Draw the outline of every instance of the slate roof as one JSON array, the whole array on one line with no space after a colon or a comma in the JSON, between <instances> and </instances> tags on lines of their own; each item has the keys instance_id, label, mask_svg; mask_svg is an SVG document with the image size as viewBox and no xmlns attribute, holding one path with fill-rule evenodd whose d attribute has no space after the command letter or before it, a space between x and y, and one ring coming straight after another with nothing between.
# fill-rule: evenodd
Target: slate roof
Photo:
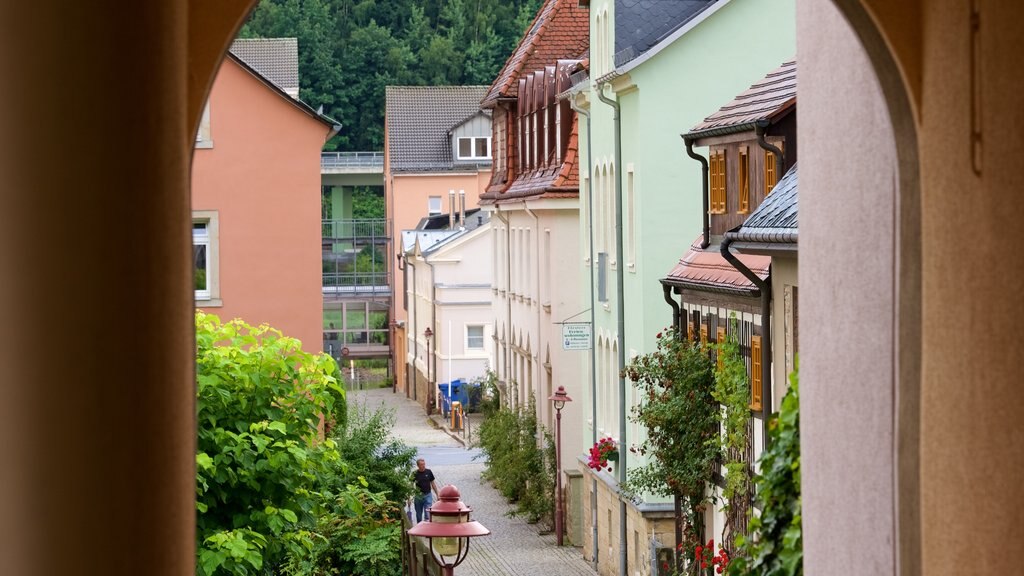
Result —
<instances>
[{"instance_id":1,"label":"slate roof","mask_svg":"<svg viewBox=\"0 0 1024 576\"><path fill-rule=\"evenodd\" d=\"M589 10L580 6L579 0L546 0L530 26L488 90L480 105L484 108L492 108L500 98L516 98L518 93L518 79L523 70L530 71L541 69L561 59L579 59L589 50Z\"/></svg>"},{"instance_id":2,"label":"slate roof","mask_svg":"<svg viewBox=\"0 0 1024 576\"><path fill-rule=\"evenodd\" d=\"M416 226L416 230L444 230L449 228L449 213L442 213L427 216L422 218ZM488 221L490 216L488 212L483 211L479 208L472 208L465 211L465 228L472 230ZM454 215L454 220L461 229L460 215L457 211Z\"/></svg>"},{"instance_id":3,"label":"slate roof","mask_svg":"<svg viewBox=\"0 0 1024 576\"><path fill-rule=\"evenodd\" d=\"M670 35L714 3L717 0L615 0L615 66L621 66L638 57Z\"/></svg>"},{"instance_id":4,"label":"slate roof","mask_svg":"<svg viewBox=\"0 0 1024 576\"><path fill-rule=\"evenodd\" d=\"M734 99L691 129L684 137L693 139L750 130L760 121L773 122L790 111L796 102L797 66L793 59L772 71Z\"/></svg>"},{"instance_id":5,"label":"slate roof","mask_svg":"<svg viewBox=\"0 0 1024 576\"><path fill-rule=\"evenodd\" d=\"M798 181L797 164L795 164L759 206L751 214L741 226L727 233L726 237L738 242L777 243L795 244L797 240L798 226Z\"/></svg>"},{"instance_id":6,"label":"slate roof","mask_svg":"<svg viewBox=\"0 0 1024 576\"><path fill-rule=\"evenodd\" d=\"M699 247L703 239L703 235L699 235L694 241L689 249L661 282L664 284L701 291L743 295L755 295L759 289L723 258L719 250L719 245L714 244L703 250ZM768 278L771 257L746 254L734 254L738 259L760 278L764 279Z\"/></svg>"},{"instance_id":7,"label":"slate roof","mask_svg":"<svg viewBox=\"0 0 1024 576\"><path fill-rule=\"evenodd\" d=\"M387 86L385 116L389 165L391 172L445 172L459 168L453 159L449 131L469 118L480 112L479 103L487 90L488 86Z\"/></svg>"},{"instance_id":8,"label":"slate roof","mask_svg":"<svg viewBox=\"0 0 1024 576\"><path fill-rule=\"evenodd\" d=\"M299 92L298 51L296 38L254 38L252 39L238 39L233 42L230 48L230 52L279 88L294 98L298 98Z\"/></svg>"}]
</instances>

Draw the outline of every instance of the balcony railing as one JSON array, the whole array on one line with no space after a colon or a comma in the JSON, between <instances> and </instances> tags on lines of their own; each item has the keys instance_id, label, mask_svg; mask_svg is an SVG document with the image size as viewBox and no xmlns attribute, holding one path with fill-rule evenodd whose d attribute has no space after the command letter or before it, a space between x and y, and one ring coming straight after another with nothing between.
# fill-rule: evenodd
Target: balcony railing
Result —
<instances>
[{"instance_id":1,"label":"balcony railing","mask_svg":"<svg viewBox=\"0 0 1024 576\"><path fill-rule=\"evenodd\" d=\"M322 152L321 161L321 167L322 171L341 169L351 170L356 168L383 169L384 159L383 152Z\"/></svg>"},{"instance_id":2,"label":"balcony railing","mask_svg":"<svg viewBox=\"0 0 1024 576\"><path fill-rule=\"evenodd\" d=\"M327 272L323 273L323 287L384 287L388 286L388 274L385 270L381 272Z\"/></svg>"},{"instance_id":3,"label":"balcony railing","mask_svg":"<svg viewBox=\"0 0 1024 576\"><path fill-rule=\"evenodd\" d=\"M388 219L348 219L346 220L322 220L322 238L327 239L339 240L350 239L386 239L389 235Z\"/></svg>"}]
</instances>

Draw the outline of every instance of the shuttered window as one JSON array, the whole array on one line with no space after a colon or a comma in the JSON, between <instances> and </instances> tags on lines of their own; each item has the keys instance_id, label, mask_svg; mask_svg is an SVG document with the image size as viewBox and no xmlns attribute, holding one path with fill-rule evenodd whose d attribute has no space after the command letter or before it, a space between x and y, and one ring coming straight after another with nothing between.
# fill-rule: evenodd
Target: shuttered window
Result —
<instances>
[{"instance_id":1,"label":"shuttered window","mask_svg":"<svg viewBox=\"0 0 1024 576\"><path fill-rule=\"evenodd\" d=\"M751 337L751 402L750 409L757 411L762 411L762 353L761 336L755 335Z\"/></svg>"},{"instance_id":2,"label":"shuttered window","mask_svg":"<svg viewBox=\"0 0 1024 576\"><path fill-rule=\"evenodd\" d=\"M700 340L702 348L706 347L707 343L708 335L708 329L706 325L702 324L700 328Z\"/></svg>"},{"instance_id":3,"label":"shuttered window","mask_svg":"<svg viewBox=\"0 0 1024 576\"><path fill-rule=\"evenodd\" d=\"M720 326L717 330L717 344L721 347L725 343L726 339L726 331L725 327ZM717 366L719 370L724 370L724 353L720 347L717 354Z\"/></svg>"},{"instance_id":4,"label":"shuttered window","mask_svg":"<svg viewBox=\"0 0 1024 576\"><path fill-rule=\"evenodd\" d=\"M738 180L739 178L739 190L738 213L749 213L750 207L749 172L749 159L747 147L741 147L739 151Z\"/></svg>"},{"instance_id":5,"label":"shuttered window","mask_svg":"<svg viewBox=\"0 0 1024 576\"><path fill-rule=\"evenodd\" d=\"M724 149L711 154L710 169L710 213L715 214L722 214L726 213L726 202L727 194L726 158Z\"/></svg>"}]
</instances>

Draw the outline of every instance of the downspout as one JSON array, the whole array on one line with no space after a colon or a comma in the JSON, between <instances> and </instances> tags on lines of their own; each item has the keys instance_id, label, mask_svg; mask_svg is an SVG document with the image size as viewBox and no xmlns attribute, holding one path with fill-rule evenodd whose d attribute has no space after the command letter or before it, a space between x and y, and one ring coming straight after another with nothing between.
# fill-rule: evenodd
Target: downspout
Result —
<instances>
[{"instance_id":1,"label":"downspout","mask_svg":"<svg viewBox=\"0 0 1024 576\"><path fill-rule=\"evenodd\" d=\"M588 259L590 294L590 317L592 337L592 341L589 353L590 357L591 411L592 442L596 444L598 440L597 429L597 404L596 357L593 334L595 329L596 315L596 292L594 280L594 240L592 180L593 175L591 131L591 116L588 112L577 106L574 98L569 98L570 107L578 114L586 117L587 135L587 201L589 254ZM598 562L597 489L597 479L595 475L592 480L591 499L592 523L592 560L595 570Z\"/></svg>"},{"instance_id":2,"label":"downspout","mask_svg":"<svg viewBox=\"0 0 1024 576\"><path fill-rule=\"evenodd\" d=\"M502 217L500 207L496 202L494 215L505 225L506 235L505 251L506 265L505 299L506 301L506 324L505 328L506 332L505 337L506 347L511 341L511 295L510 284L511 280L510 243L511 238L510 227L510 222L508 217ZM510 354L507 349L503 355L504 365L504 373L506 380L506 397L513 398L509 393L511 381L509 377L510 372L509 361ZM515 406L514 402L510 405Z\"/></svg>"},{"instance_id":3,"label":"downspout","mask_svg":"<svg viewBox=\"0 0 1024 576\"><path fill-rule=\"evenodd\" d=\"M702 167L702 188L703 210L703 239L700 248L705 249L710 245L709 184L709 167L707 159L693 151L694 140L683 136L683 138L688 156L700 162Z\"/></svg>"},{"instance_id":4,"label":"downspout","mask_svg":"<svg viewBox=\"0 0 1024 576\"><path fill-rule=\"evenodd\" d=\"M415 292L416 282L416 265L411 265L412 275L412 284L414 288L414 296L412 300L412 314L409 316L412 321L412 328L411 335L413 340L414 358L412 374L412 398L415 402L417 398L415 375L416 363L418 360L418 327L416 322L417 318L416 309L416 302L417 300ZM406 268L410 268L410 262L406 258ZM404 286L407 293L408 291L408 286ZM409 335L407 332L407 339Z\"/></svg>"},{"instance_id":5,"label":"downspout","mask_svg":"<svg viewBox=\"0 0 1024 576\"><path fill-rule=\"evenodd\" d=\"M434 354L434 361L428 356L427 360L428 374L428 387L433 380L434 387L433 391L434 397L434 409L441 414L439 386L436 380L436 358L441 339L437 326L436 317L436 275L434 265L428 261L425 254L422 261L430 268L431 274L430 278L431 286L431 329L434 333L435 337ZM431 363L434 367L432 378Z\"/></svg>"},{"instance_id":6,"label":"downspout","mask_svg":"<svg viewBox=\"0 0 1024 576\"><path fill-rule=\"evenodd\" d=\"M607 105L613 108L614 144L615 166L616 171L615 188L616 219L615 226L617 273L616 277L617 287L617 327L619 340L618 353L619 399L619 442L621 447L626 446L626 412L625 408L626 386L624 371L625 365L625 332L623 243L622 182L621 137L621 122L620 107L617 100L611 100L604 95L604 88L610 86L607 82L596 92L599 99ZM619 497L620 508L619 531L620 551L619 574L627 574L627 508L625 499L620 490ZM625 484L627 477L627 450L619 449L620 459L618 466L619 486Z\"/></svg>"},{"instance_id":7,"label":"downspout","mask_svg":"<svg viewBox=\"0 0 1024 576\"><path fill-rule=\"evenodd\" d=\"M762 449L766 446L768 434L768 416L772 411L772 375L771 304L772 296L770 270L768 279L763 280L755 274L732 253L729 248L733 241L727 233L720 246L720 251L723 257L738 271L759 289L761 301L762 335L762 433Z\"/></svg>"},{"instance_id":8,"label":"downspout","mask_svg":"<svg viewBox=\"0 0 1024 576\"><path fill-rule=\"evenodd\" d=\"M542 322L541 307L540 280L540 274L537 272L535 280L535 287L537 318L537 341L536 352L538 361L532 363L533 367L537 370L539 377L542 367L539 361L542 356L543 347L542 344L542 333L541 326ZM536 239L535 244L536 248L534 264L530 267L538 271L541 262L540 255L540 246L541 238L539 221L539 217L529 208L528 203L524 199L523 204L524 211L533 219ZM537 377L534 381L534 386L538 388L541 386L541 378ZM534 396L539 397L539 393Z\"/></svg>"},{"instance_id":9,"label":"downspout","mask_svg":"<svg viewBox=\"0 0 1024 576\"><path fill-rule=\"evenodd\" d=\"M681 315L679 303L675 301L671 293L673 288L669 285L663 283L663 294L665 301L669 304L672 309L672 315L673 319L672 324L673 330L678 333L681 329L680 317Z\"/></svg>"},{"instance_id":10,"label":"downspout","mask_svg":"<svg viewBox=\"0 0 1024 576\"><path fill-rule=\"evenodd\" d=\"M785 172L784 159L784 154L782 150L776 146L769 143L765 140L765 130L770 124L767 120L757 121L755 129L758 144L761 148L774 154L776 161L776 179L781 180L782 176Z\"/></svg>"}]
</instances>

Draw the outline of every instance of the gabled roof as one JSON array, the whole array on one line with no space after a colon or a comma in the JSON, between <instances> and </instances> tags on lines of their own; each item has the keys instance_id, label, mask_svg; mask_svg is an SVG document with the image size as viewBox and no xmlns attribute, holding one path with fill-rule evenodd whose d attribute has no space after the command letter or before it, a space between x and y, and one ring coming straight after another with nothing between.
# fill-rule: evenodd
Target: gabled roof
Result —
<instances>
[{"instance_id":1,"label":"gabled roof","mask_svg":"<svg viewBox=\"0 0 1024 576\"><path fill-rule=\"evenodd\" d=\"M673 33L713 4L717 0L615 0L615 66L621 66L638 57Z\"/></svg>"},{"instance_id":2,"label":"gabled roof","mask_svg":"<svg viewBox=\"0 0 1024 576\"><path fill-rule=\"evenodd\" d=\"M521 72L542 69L560 59L576 59L582 57L589 47L589 13L586 7L581 7L579 0L545 0L537 15L480 103L483 108L493 107L500 98L516 98L518 93L518 80Z\"/></svg>"},{"instance_id":3,"label":"gabled roof","mask_svg":"<svg viewBox=\"0 0 1024 576\"><path fill-rule=\"evenodd\" d=\"M272 82L233 53L229 52L225 58L234 62L257 80L290 104L309 116L332 129L327 138L328 140L336 133L340 130L341 126L337 121L313 109L307 104L296 97L291 96L285 92L278 86Z\"/></svg>"},{"instance_id":4,"label":"gabled roof","mask_svg":"<svg viewBox=\"0 0 1024 576\"><path fill-rule=\"evenodd\" d=\"M703 239L703 234L692 243L690 248L661 282L667 285L707 292L752 296L759 293L759 289L722 256L718 245L714 244L703 250L699 247ZM737 258L762 280L768 278L771 257L736 253Z\"/></svg>"},{"instance_id":5,"label":"gabled roof","mask_svg":"<svg viewBox=\"0 0 1024 576\"><path fill-rule=\"evenodd\" d=\"M690 139L700 138L753 130L758 123L772 123L789 112L796 103L796 94L797 72L796 61L792 60L772 71L734 99L691 129L684 137Z\"/></svg>"},{"instance_id":6,"label":"gabled roof","mask_svg":"<svg viewBox=\"0 0 1024 576\"><path fill-rule=\"evenodd\" d=\"M487 86L386 86L386 118L389 164L391 172L439 172L450 171L455 168L449 135L451 129L480 112L479 102L487 90Z\"/></svg>"},{"instance_id":7,"label":"gabled roof","mask_svg":"<svg viewBox=\"0 0 1024 576\"><path fill-rule=\"evenodd\" d=\"M726 238L742 243L796 244L798 235L798 180L797 165L794 165L766 198L753 212L740 227L726 233Z\"/></svg>"},{"instance_id":8,"label":"gabled roof","mask_svg":"<svg viewBox=\"0 0 1024 576\"><path fill-rule=\"evenodd\" d=\"M299 92L298 51L296 38L253 38L249 39L236 39L232 44L229 51L276 86L293 98L298 98Z\"/></svg>"}]
</instances>

